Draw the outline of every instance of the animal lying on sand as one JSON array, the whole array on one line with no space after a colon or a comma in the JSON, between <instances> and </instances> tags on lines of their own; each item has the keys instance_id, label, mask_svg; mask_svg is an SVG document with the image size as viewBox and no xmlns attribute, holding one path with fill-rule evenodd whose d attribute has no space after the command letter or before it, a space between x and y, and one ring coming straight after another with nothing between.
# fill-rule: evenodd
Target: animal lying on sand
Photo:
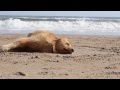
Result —
<instances>
[{"instance_id":1,"label":"animal lying on sand","mask_svg":"<svg viewBox=\"0 0 120 90\"><path fill-rule=\"evenodd\" d=\"M54 34L47 31L43 31L39 30L40 31L35 31L31 33L28 34L28 37L22 38L16 40L11 43L4 45L1 46L1 50L4 51L9 52L7 51L14 52L36 52L47 53L51 53L66 54L72 54L74 52L74 48L73 50L72 47L70 43L67 38L59 38Z\"/></svg>"}]
</instances>

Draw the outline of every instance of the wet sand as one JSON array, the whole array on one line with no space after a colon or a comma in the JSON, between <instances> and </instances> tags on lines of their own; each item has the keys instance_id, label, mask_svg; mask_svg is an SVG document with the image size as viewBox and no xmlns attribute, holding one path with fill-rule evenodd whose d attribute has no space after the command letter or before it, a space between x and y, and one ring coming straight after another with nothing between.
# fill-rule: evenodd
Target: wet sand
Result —
<instances>
[{"instance_id":1,"label":"wet sand","mask_svg":"<svg viewBox=\"0 0 120 90\"><path fill-rule=\"evenodd\" d=\"M120 78L120 37L115 36L117 37L110 36L112 37L102 36L80 36L64 35L69 38L75 51L73 54L62 55L62 54L42 53L37 53L17 52L1 52L0 55L0 79L115 79ZM0 45L6 44L18 38L26 36L27 35L19 35L15 34L17 35L0 35Z\"/></svg>"}]
</instances>

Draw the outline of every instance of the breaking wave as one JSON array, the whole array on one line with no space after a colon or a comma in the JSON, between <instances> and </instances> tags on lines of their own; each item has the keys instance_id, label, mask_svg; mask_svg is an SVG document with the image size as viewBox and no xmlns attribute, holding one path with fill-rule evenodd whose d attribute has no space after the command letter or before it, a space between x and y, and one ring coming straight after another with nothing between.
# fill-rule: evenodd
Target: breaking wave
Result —
<instances>
[{"instance_id":1,"label":"breaking wave","mask_svg":"<svg viewBox=\"0 0 120 90\"><path fill-rule=\"evenodd\" d=\"M3 31L10 30L8 31L18 32L16 31L27 32L25 31L29 32L29 31L41 29L55 32L70 32L78 34L81 33L89 32L93 32L93 31L97 33L98 32L113 32L120 31L120 19L118 18L68 18L64 17L60 18L61 17L57 18L56 17L52 18L35 18L31 17L33 18L27 17L20 17L18 18L0 18L0 30Z\"/></svg>"}]
</instances>

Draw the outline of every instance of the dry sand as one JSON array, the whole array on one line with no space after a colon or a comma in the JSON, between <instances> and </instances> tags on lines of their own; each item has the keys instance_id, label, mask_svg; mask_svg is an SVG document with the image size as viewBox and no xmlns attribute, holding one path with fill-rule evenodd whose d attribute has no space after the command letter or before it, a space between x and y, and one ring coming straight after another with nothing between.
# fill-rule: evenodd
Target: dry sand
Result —
<instances>
[{"instance_id":1,"label":"dry sand","mask_svg":"<svg viewBox=\"0 0 120 90\"><path fill-rule=\"evenodd\" d=\"M74 36L66 35L70 40L72 44L75 51L73 54L64 55L60 54L42 53L37 53L17 52L1 52L0 55L0 79L110 79L114 78L115 79L120 78L120 37L115 37L95 36ZM18 38L26 36L24 35L0 35L0 45L2 45L10 42Z\"/></svg>"}]
</instances>

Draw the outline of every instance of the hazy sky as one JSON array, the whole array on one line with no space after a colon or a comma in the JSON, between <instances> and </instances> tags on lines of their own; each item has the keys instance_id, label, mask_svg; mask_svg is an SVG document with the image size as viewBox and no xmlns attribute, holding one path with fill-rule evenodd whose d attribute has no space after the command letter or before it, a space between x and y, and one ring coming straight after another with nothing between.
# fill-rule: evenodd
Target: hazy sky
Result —
<instances>
[{"instance_id":1,"label":"hazy sky","mask_svg":"<svg viewBox=\"0 0 120 90\"><path fill-rule=\"evenodd\" d=\"M0 15L12 15L27 16L83 16L88 17L86 16L91 17L97 16L100 17L120 17L120 11L0 11Z\"/></svg>"}]
</instances>

